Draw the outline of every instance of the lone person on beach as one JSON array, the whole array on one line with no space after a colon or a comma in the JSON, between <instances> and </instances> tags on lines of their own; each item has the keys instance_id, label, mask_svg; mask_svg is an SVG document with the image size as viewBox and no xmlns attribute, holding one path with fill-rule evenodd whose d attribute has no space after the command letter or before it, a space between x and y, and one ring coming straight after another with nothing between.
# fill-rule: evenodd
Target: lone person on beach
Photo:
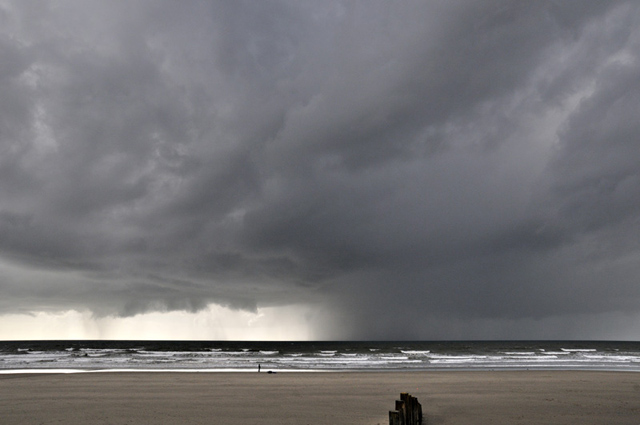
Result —
<instances>
[{"instance_id":1,"label":"lone person on beach","mask_svg":"<svg viewBox=\"0 0 640 425\"><path fill-rule=\"evenodd\" d=\"M261 366L259 363L258 365L258 370L259 374L261 370Z\"/></svg>"}]
</instances>

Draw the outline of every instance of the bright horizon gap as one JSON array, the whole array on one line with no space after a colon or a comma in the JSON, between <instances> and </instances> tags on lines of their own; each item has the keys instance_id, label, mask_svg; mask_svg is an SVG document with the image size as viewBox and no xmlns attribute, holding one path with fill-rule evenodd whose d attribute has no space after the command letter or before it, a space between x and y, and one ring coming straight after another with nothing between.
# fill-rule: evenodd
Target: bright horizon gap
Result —
<instances>
[{"instance_id":1,"label":"bright horizon gap","mask_svg":"<svg viewBox=\"0 0 640 425\"><path fill-rule=\"evenodd\" d=\"M4 326L0 331L0 340L12 341L55 340L179 340L190 341L233 340L241 341L268 340L278 341L301 340L309 340L310 330L305 326L302 309L295 307L276 308L272 307L262 307L253 312L232 309L213 304L198 312L188 312L180 311L144 313L129 317L95 317L91 312L72 310L57 313L39 312L31 314L11 314L0 316ZM299 323L295 327L292 323Z\"/></svg>"}]
</instances>

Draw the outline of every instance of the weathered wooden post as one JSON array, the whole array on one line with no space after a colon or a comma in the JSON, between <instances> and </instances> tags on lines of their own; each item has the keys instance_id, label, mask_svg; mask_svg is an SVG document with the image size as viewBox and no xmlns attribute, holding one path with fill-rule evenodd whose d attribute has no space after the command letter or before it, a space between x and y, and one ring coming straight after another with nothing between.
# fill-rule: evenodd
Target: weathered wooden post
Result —
<instances>
[{"instance_id":1,"label":"weathered wooden post","mask_svg":"<svg viewBox=\"0 0 640 425\"><path fill-rule=\"evenodd\" d=\"M400 396L401 400L404 402L405 410L405 425L414 425L412 421L412 409L411 396L407 393L401 393Z\"/></svg>"},{"instance_id":2,"label":"weathered wooden post","mask_svg":"<svg viewBox=\"0 0 640 425\"><path fill-rule=\"evenodd\" d=\"M397 411L389 411L389 425L401 425L400 422L400 413Z\"/></svg>"},{"instance_id":3,"label":"weathered wooden post","mask_svg":"<svg viewBox=\"0 0 640 425\"><path fill-rule=\"evenodd\" d=\"M413 423L414 425L418 425L420 421L418 417L418 409L419 403L417 399L418 398L412 397L412 405Z\"/></svg>"},{"instance_id":4,"label":"weathered wooden post","mask_svg":"<svg viewBox=\"0 0 640 425\"><path fill-rule=\"evenodd\" d=\"M395 408L399 413L400 421L400 425L407 425L407 410L405 401L397 400L395 402Z\"/></svg>"}]
</instances>

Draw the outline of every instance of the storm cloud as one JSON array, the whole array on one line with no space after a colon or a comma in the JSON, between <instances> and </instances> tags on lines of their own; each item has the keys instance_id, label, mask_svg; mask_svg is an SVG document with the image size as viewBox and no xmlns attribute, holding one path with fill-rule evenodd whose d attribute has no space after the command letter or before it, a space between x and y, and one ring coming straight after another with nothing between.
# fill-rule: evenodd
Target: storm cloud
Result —
<instances>
[{"instance_id":1,"label":"storm cloud","mask_svg":"<svg viewBox=\"0 0 640 425\"><path fill-rule=\"evenodd\" d=\"M184 1L0 1L0 2L0 314L77 310L104 316L127 317L149 312L200 311L214 304L253 312L260 307L312 306L322 313L309 323L316 338L553 338L630 336L640 320L640 5L633 1L343 1Z\"/></svg>"}]
</instances>

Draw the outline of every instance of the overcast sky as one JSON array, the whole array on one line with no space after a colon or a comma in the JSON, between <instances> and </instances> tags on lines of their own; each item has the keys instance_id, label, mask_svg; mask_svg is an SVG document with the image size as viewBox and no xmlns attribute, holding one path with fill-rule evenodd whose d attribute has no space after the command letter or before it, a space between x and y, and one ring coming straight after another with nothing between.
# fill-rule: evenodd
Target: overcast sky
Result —
<instances>
[{"instance_id":1,"label":"overcast sky","mask_svg":"<svg viewBox=\"0 0 640 425\"><path fill-rule=\"evenodd\" d=\"M0 0L0 338L122 337L295 339L640 338L640 2L598 0L484 1L180 1Z\"/></svg>"}]
</instances>

